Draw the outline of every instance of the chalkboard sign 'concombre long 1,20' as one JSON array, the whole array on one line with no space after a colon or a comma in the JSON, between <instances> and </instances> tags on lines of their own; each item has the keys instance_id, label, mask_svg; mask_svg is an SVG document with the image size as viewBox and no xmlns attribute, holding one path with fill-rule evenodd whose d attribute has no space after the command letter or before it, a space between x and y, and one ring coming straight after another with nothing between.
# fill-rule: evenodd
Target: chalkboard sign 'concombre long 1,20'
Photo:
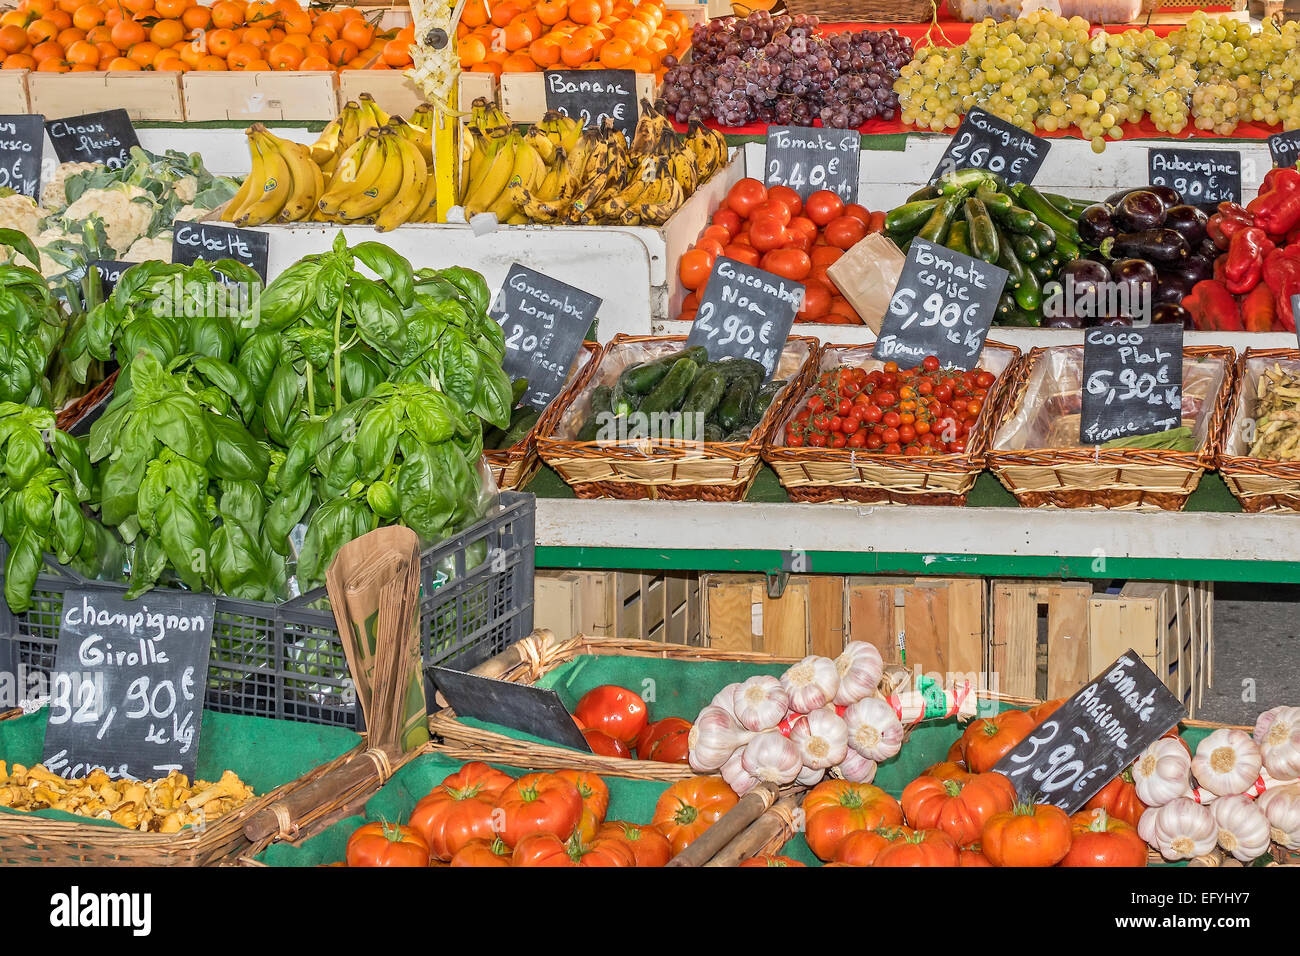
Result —
<instances>
[{"instance_id":1,"label":"chalkboard sign 'concombre long 1,20'","mask_svg":"<svg viewBox=\"0 0 1300 956\"><path fill-rule=\"evenodd\" d=\"M72 779L82 777L98 767L112 777L155 778L174 770L194 777L215 607L214 597L181 592L154 591L136 601L126 601L117 590L85 590L65 591L54 670L43 762L50 771Z\"/></svg>"}]
</instances>

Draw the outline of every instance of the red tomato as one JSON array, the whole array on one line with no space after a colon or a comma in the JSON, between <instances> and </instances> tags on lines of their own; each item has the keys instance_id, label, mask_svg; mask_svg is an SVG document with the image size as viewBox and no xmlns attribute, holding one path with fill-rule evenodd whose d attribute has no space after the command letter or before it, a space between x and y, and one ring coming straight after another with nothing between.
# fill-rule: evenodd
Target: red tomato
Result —
<instances>
[{"instance_id":1,"label":"red tomato","mask_svg":"<svg viewBox=\"0 0 1300 956\"><path fill-rule=\"evenodd\" d=\"M345 854L347 867L428 867L430 858L429 847L422 837L412 828L379 822L370 822L361 826L349 837Z\"/></svg>"},{"instance_id":2,"label":"red tomato","mask_svg":"<svg viewBox=\"0 0 1300 956\"><path fill-rule=\"evenodd\" d=\"M716 240L720 245L724 245L730 242L732 233L723 226L715 225L710 225L703 230L699 239L710 238Z\"/></svg>"},{"instance_id":3,"label":"red tomato","mask_svg":"<svg viewBox=\"0 0 1300 956\"><path fill-rule=\"evenodd\" d=\"M750 228L750 240L754 248L760 252L767 252L785 247L789 244L789 237L783 223L777 218L765 215L752 220Z\"/></svg>"},{"instance_id":4,"label":"red tomato","mask_svg":"<svg viewBox=\"0 0 1300 956\"><path fill-rule=\"evenodd\" d=\"M651 823L662 831L669 841L674 854L679 854L737 803L739 798L721 777L697 776L671 784L661 795L654 810Z\"/></svg>"},{"instance_id":5,"label":"red tomato","mask_svg":"<svg viewBox=\"0 0 1300 956\"><path fill-rule=\"evenodd\" d=\"M793 234L800 234L806 236L810 243L816 240L818 228L809 218L802 216L797 216L791 219L786 229Z\"/></svg>"},{"instance_id":6,"label":"red tomato","mask_svg":"<svg viewBox=\"0 0 1300 956\"><path fill-rule=\"evenodd\" d=\"M759 265L761 257L758 251L751 246L733 243L724 247L723 252L724 256L755 267Z\"/></svg>"},{"instance_id":7,"label":"red tomato","mask_svg":"<svg viewBox=\"0 0 1300 956\"><path fill-rule=\"evenodd\" d=\"M756 179L747 177L740 180L729 191L726 200L727 206L742 218L748 218L754 208L767 200L767 190L763 183Z\"/></svg>"},{"instance_id":8,"label":"red tomato","mask_svg":"<svg viewBox=\"0 0 1300 956\"><path fill-rule=\"evenodd\" d=\"M583 802L583 809L576 835L586 843L595 838L597 829L604 821L610 798L608 787L602 779L594 773L570 769L557 771L556 775L569 781L578 789Z\"/></svg>"},{"instance_id":9,"label":"red tomato","mask_svg":"<svg viewBox=\"0 0 1300 956\"><path fill-rule=\"evenodd\" d=\"M825 226L825 233L828 244L846 250L852 247L866 235L866 227L861 221L851 216L840 216Z\"/></svg>"},{"instance_id":10,"label":"red tomato","mask_svg":"<svg viewBox=\"0 0 1300 956\"><path fill-rule=\"evenodd\" d=\"M514 781L509 776L481 762L467 764L420 800L413 809L407 823L429 846L431 859L449 860L467 843L474 839L492 839L492 815L498 796Z\"/></svg>"},{"instance_id":11,"label":"red tomato","mask_svg":"<svg viewBox=\"0 0 1300 956\"><path fill-rule=\"evenodd\" d=\"M883 827L875 829L854 830L838 842L833 855L833 861L853 866L871 866L879 853L883 848L911 834L911 830L906 827Z\"/></svg>"},{"instance_id":12,"label":"red tomato","mask_svg":"<svg viewBox=\"0 0 1300 956\"><path fill-rule=\"evenodd\" d=\"M712 224L720 226L726 230L729 236L735 236L742 228L742 217L729 207L723 205L714 214L711 220Z\"/></svg>"},{"instance_id":13,"label":"red tomato","mask_svg":"<svg viewBox=\"0 0 1300 956\"><path fill-rule=\"evenodd\" d=\"M936 829L916 831L880 849L872 864L875 867L954 867L959 865L960 847L948 834Z\"/></svg>"},{"instance_id":14,"label":"red tomato","mask_svg":"<svg viewBox=\"0 0 1300 956\"><path fill-rule=\"evenodd\" d=\"M512 859L513 867L635 867L636 861L631 848L621 841L610 839L598 839L589 844L576 840L563 841L550 833L535 833L526 837L515 848Z\"/></svg>"},{"instance_id":15,"label":"red tomato","mask_svg":"<svg viewBox=\"0 0 1300 956\"><path fill-rule=\"evenodd\" d=\"M843 214L845 204L835 192L828 190L820 190L811 194L804 204L804 214L819 226L824 226Z\"/></svg>"},{"instance_id":16,"label":"red tomato","mask_svg":"<svg viewBox=\"0 0 1300 956\"><path fill-rule=\"evenodd\" d=\"M636 751L638 759L674 763L687 763L691 722L678 717L668 717L647 725L638 737L636 743Z\"/></svg>"},{"instance_id":17,"label":"red tomato","mask_svg":"<svg viewBox=\"0 0 1300 956\"><path fill-rule=\"evenodd\" d=\"M938 370L940 366L939 358L933 355L927 355L923 360L922 364L924 369L927 371L933 372Z\"/></svg>"},{"instance_id":18,"label":"red tomato","mask_svg":"<svg viewBox=\"0 0 1300 956\"><path fill-rule=\"evenodd\" d=\"M814 248L811 254L811 258L815 266L828 266L833 264L844 254L844 250L834 246L828 245L821 245Z\"/></svg>"},{"instance_id":19,"label":"red tomato","mask_svg":"<svg viewBox=\"0 0 1300 956\"><path fill-rule=\"evenodd\" d=\"M601 731L589 728L583 730L583 735L594 754L616 757L631 759L632 754L627 744Z\"/></svg>"},{"instance_id":20,"label":"red tomato","mask_svg":"<svg viewBox=\"0 0 1300 956\"><path fill-rule=\"evenodd\" d=\"M509 867L512 852L499 837L490 841L485 839L475 839L466 844L451 860L449 865L453 867Z\"/></svg>"},{"instance_id":21,"label":"red tomato","mask_svg":"<svg viewBox=\"0 0 1300 956\"><path fill-rule=\"evenodd\" d=\"M768 187L768 199L782 202L788 206L792 216L799 216L803 208L802 199L796 191L788 186L780 185Z\"/></svg>"},{"instance_id":22,"label":"red tomato","mask_svg":"<svg viewBox=\"0 0 1300 956\"><path fill-rule=\"evenodd\" d=\"M575 709L575 713L588 728L600 730L629 745L633 744L647 723L648 715L645 701L632 691L615 685L603 685L586 692Z\"/></svg>"},{"instance_id":23,"label":"red tomato","mask_svg":"<svg viewBox=\"0 0 1300 956\"><path fill-rule=\"evenodd\" d=\"M770 199L756 206L749 215L751 222L763 216L770 216L779 220L783 226L788 225L792 218L791 208L786 203Z\"/></svg>"},{"instance_id":24,"label":"red tomato","mask_svg":"<svg viewBox=\"0 0 1300 956\"><path fill-rule=\"evenodd\" d=\"M698 290L704 287L712 270L714 258L704 249L691 249L683 254L679 263L679 276L684 287L691 290Z\"/></svg>"},{"instance_id":25,"label":"red tomato","mask_svg":"<svg viewBox=\"0 0 1300 956\"><path fill-rule=\"evenodd\" d=\"M685 311L693 310L698 308L700 297L700 292L693 291L684 297L680 308Z\"/></svg>"},{"instance_id":26,"label":"red tomato","mask_svg":"<svg viewBox=\"0 0 1300 956\"><path fill-rule=\"evenodd\" d=\"M530 773L516 780L499 799L498 808L502 813L501 835L507 844L516 847L525 836L535 833L549 833L561 839L568 839L579 825L583 810L583 799L577 787L570 781L552 773Z\"/></svg>"},{"instance_id":27,"label":"red tomato","mask_svg":"<svg viewBox=\"0 0 1300 956\"><path fill-rule=\"evenodd\" d=\"M811 261L807 253L797 249L780 249L768 253L761 259L760 266L765 270L800 283L809 276L811 269Z\"/></svg>"},{"instance_id":28,"label":"red tomato","mask_svg":"<svg viewBox=\"0 0 1300 956\"><path fill-rule=\"evenodd\" d=\"M672 856L672 849L666 836L654 826L636 824L623 821L609 821L604 824L598 833L598 839L609 839L620 840L626 843L634 855L637 867L663 867Z\"/></svg>"},{"instance_id":29,"label":"red tomato","mask_svg":"<svg viewBox=\"0 0 1300 956\"><path fill-rule=\"evenodd\" d=\"M695 244L694 249L699 250L703 250L709 254L711 261L723 253L723 244L713 237L709 236L703 236Z\"/></svg>"},{"instance_id":30,"label":"red tomato","mask_svg":"<svg viewBox=\"0 0 1300 956\"><path fill-rule=\"evenodd\" d=\"M865 225L869 224L872 213L859 203L850 203L845 206L842 215L851 216L860 220Z\"/></svg>"},{"instance_id":31,"label":"red tomato","mask_svg":"<svg viewBox=\"0 0 1300 956\"><path fill-rule=\"evenodd\" d=\"M886 792L875 786L834 779L817 784L805 797L804 808L806 823L805 837L810 848L822 860L831 860L839 843L852 831L898 826L903 823L903 813L897 802Z\"/></svg>"},{"instance_id":32,"label":"red tomato","mask_svg":"<svg viewBox=\"0 0 1300 956\"><path fill-rule=\"evenodd\" d=\"M1103 808L1078 812L1071 817L1072 833L1070 848L1059 865L1063 867L1146 867L1148 858L1147 846L1132 824L1109 815Z\"/></svg>"},{"instance_id":33,"label":"red tomato","mask_svg":"<svg viewBox=\"0 0 1300 956\"><path fill-rule=\"evenodd\" d=\"M978 719L970 724L963 735L967 766L973 773L986 773L1005 755L1036 729L1035 722L1024 711L1008 710L994 717Z\"/></svg>"},{"instance_id":34,"label":"red tomato","mask_svg":"<svg viewBox=\"0 0 1300 956\"><path fill-rule=\"evenodd\" d=\"M829 289L822 283L810 278L805 284L805 295L803 304L796 317L796 321L813 321L823 316L829 311L831 297Z\"/></svg>"}]
</instances>

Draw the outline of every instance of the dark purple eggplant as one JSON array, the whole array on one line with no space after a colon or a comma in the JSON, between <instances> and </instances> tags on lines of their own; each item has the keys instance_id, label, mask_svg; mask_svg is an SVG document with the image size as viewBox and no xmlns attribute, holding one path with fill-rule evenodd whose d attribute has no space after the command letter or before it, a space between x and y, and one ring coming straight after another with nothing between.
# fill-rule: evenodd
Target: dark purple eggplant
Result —
<instances>
[{"instance_id":1,"label":"dark purple eggplant","mask_svg":"<svg viewBox=\"0 0 1300 956\"><path fill-rule=\"evenodd\" d=\"M1156 229L1163 225L1166 213L1166 208L1161 198L1149 190L1137 190L1125 196L1115 208L1113 220L1120 233L1130 233Z\"/></svg>"},{"instance_id":2,"label":"dark purple eggplant","mask_svg":"<svg viewBox=\"0 0 1300 956\"><path fill-rule=\"evenodd\" d=\"M1176 262L1161 265L1162 275L1177 275L1189 280L1193 283L1213 278L1214 260L1198 254L1189 256Z\"/></svg>"},{"instance_id":3,"label":"dark purple eggplant","mask_svg":"<svg viewBox=\"0 0 1300 956\"><path fill-rule=\"evenodd\" d=\"M1101 255L1117 258L1137 258L1166 263L1172 263L1186 257L1191 253L1187 242L1181 234L1171 229L1150 229L1138 232L1124 233L1102 244Z\"/></svg>"},{"instance_id":4,"label":"dark purple eggplant","mask_svg":"<svg viewBox=\"0 0 1300 956\"><path fill-rule=\"evenodd\" d=\"M1077 259L1067 263L1059 270L1058 279L1062 287L1060 311L1067 314L1060 316L1049 316L1044 308L1045 324L1050 327L1081 328L1085 317L1095 316L1105 299L1105 288L1111 281L1109 270L1103 263L1087 259Z\"/></svg>"},{"instance_id":5,"label":"dark purple eggplant","mask_svg":"<svg viewBox=\"0 0 1300 956\"><path fill-rule=\"evenodd\" d=\"M1059 315L1050 315L1044 314L1042 323L1043 327L1050 328L1080 329L1084 327L1084 320L1074 315L1069 314Z\"/></svg>"},{"instance_id":6,"label":"dark purple eggplant","mask_svg":"<svg viewBox=\"0 0 1300 956\"><path fill-rule=\"evenodd\" d=\"M1103 263L1088 259L1075 259L1062 266L1059 274L1061 282L1065 282L1068 275L1073 278L1075 285L1086 283L1096 284L1111 280L1110 270Z\"/></svg>"},{"instance_id":7,"label":"dark purple eggplant","mask_svg":"<svg viewBox=\"0 0 1300 956\"><path fill-rule=\"evenodd\" d=\"M1115 314L1092 320L1089 326L1132 326L1133 322L1132 318L1117 314Z\"/></svg>"},{"instance_id":8,"label":"dark purple eggplant","mask_svg":"<svg viewBox=\"0 0 1300 956\"><path fill-rule=\"evenodd\" d=\"M1185 297L1190 294L1195 282L1186 276L1174 273L1162 272L1159 277L1153 297L1153 303L1158 304L1165 303L1180 304Z\"/></svg>"},{"instance_id":9,"label":"dark purple eggplant","mask_svg":"<svg viewBox=\"0 0 1300 956\"><path fill-rule=\"evenodd\" d=\"M1194 253L1214 261L1221 253L1214 241L1207 236L1193 250Z\"/></svg>"},{"instance_id":10,"label":"dark purple eggplant","mask_svg":"<svg viewBox=\"0 0 1300 956\"><path fill-rule=\"evenodd\" d=\"M1116 207L1128 194L1139 191L1151 192L1161 199L1166 208L1177 205L1182 202L1180 195L1173 189L1163 186L1149 186L1128 187L1112 194L1105 200L1106 204Z\"/></svg>"},{"instance_id":11,"label":"dark purple eggplant","mask_svg":"<svg viewBox=\"0 0 1300 956\"><path fill-rule=\"evenodd\" d=\"M1078 219L1078 231L1080 242L1090 246L1098 246L1105 239L1117 235L1119 231L1113 220L1114 209L1105 203L1096 203L1085 208Z\"/></svg>"},{"instance_id":12,"label":"dark purple eggplant","mask_svg":"<svg viewBox=\"0 0 1300 956\"><path fill-rule=\"evenodd\" d=\"M1185 204L1172 207L1166 211L1164 227L1179 232L1187 241L1190 248L1196 250L1206 235L1208 217L1203 211L1195 206Z\"/></svg>"},{"instance_id":13,"label":"dark purple eggplant","mask_svg":"<svg viewBox=\"0 0 1300 956\"><path fill-rule=\"evenodd\" d=\"M1187 328L1192 328L1192 318L1191 313L1180 305L1167 303L1163 303L1155 306L1151 314L1151 320L1153 324L1180 324Z\"/></svg>"},{"instance_id":14,"label":"dark purple eggplant","mask_svg":"<svg viewBox=\"0 0 1300 956\"><path fill-rule=\"evenodd\" d=\"M1129 258L1113 263L1110 270L1115 283L1114 308L1112 312L1123 317L1144 316L1149 315L1159 277L1155 266L1145 259Z\"/></svg>"}]
</instances>

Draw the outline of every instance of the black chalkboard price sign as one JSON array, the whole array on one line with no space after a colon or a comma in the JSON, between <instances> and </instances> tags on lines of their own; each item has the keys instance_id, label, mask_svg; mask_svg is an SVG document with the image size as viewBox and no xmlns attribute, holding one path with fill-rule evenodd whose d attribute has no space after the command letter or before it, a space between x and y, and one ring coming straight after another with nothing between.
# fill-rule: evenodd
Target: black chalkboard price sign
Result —
<instances>
[{"instance_id":1,"label":"black chalkboard price sign","mask_svg":"<svg viewBox=\"0 0 1300 956\"><path fill-rule=\"evenodd\" d=\"M833 191L846 203L856 203L859 185L860 135L856 129L848 130L792 126L770 126L767 135L765 166L766 185L783 185L792 188L804 199L822 189Z\"/></svg>"},{"instance_id":2,"label":"black chalkboard price sign","mask_svg":"<svg viewBox=\"0 0 1300 956\"><path fill-rule=\"evenodd\" d=\"M522 401L538 409L544 409L563 388L586 333L603 300L596 296L515 262L511 267L489 313L504 329L506 349L503 366L512 379L525 378L529 383Z\"/></svg>"},{"instance_id":3,"label":"black chalkboard price sign","mask_svg":"<svg viewBox=\"0 0 1300 956\"><path fill-rule=\"evenodd\" d=\"M1300 159L1300 130L1291 130L1269 135L1268 143L1274 166L1281 168L1294 167Z\"/></svg>"},{"instance_id":4,"label":"black chalkboard price sign","mask_svg":"<svg viewBox=\"0 0 1300 956\"><path fill-rule=\"evenodd\" d=\"M1241 152L1235 150L1189 149L1150 148L1148 152L1149 181L1151 185L1167 186L1178 192L1185 203L1196 205L1212 205L1224 201L1240 203L1242 198Z\"/></svg>"},{"instance_id":5,"label":"black chalkboard price sign","mask_svg":"<svg viewBox=\"0 0 1300 956\"><path fill-rule=\"evenodd\" d=\"M1140 328L1102 327L1086 330L1084 342L1083 383L1080 440L1084 445L1093 445L1127 436L1164 432L1181 425L1183 327L1179 324L1161 323Z\"/></svg>"},{"instance_id":6,"label":"black chalkboard price sign","mask_svg":"<svg viewBox=\"0 0 1300 956\"><path fill-rule=\"evenodd\" d=\"M582 120L584 128L598 126L607 117L611 119L615 128L623 132L631 140L638 118L638 100L636 88L636 74L633 70L613 69L594 70L566 70L544 71L543 78L547 110L556 110L569 117Z\"/></svg>"},{"instance_id":7,"label":"black chalkboard price sign","mask_svg":"<svg viewBox=\"0 0 1300 956\"><path fill-rule=\"evenodd\" d=\"M89 264L91 268L95 270L99 277L102 295L106 297L111 293L124 272L138 263L113 260L92 260Z\"/></svg>"},{"instance_id":8,"label":"black chalkboard price sign","mask_svg":"<svg viewBox=\"0 0 1300 956\"><path fill-rule=\"evenodd\" d=\"M175 220L173 227L172 262L190 264L200 259L210 263L222 259L233 259L250 267L266 281L268 268L269 238L267 233L228 226L217 223Z\"/></svg>"},{"instance_id":9,"label":"black chalkboard price sign","mask_svg":"<svg viewBox=\"0 0 1300 956\"><path fill-rule=\"evenodd\" d=\"M125 109L111 110L46 121L45 128L53 145L59 162L88 162L101 163L111 169L121 169L128 162L131 148L139 145L138 136Z\"/></svg>"},{"instance_id":10,"label":"black chalkboard price sign","mask_svg":"<svg viewBox=\"0 0 1300 956\"><path fill-rule=\"evenodd\" d=\"M1129 650L1066 702L992 768L1011 779L1022 802L1051 804L1072 815L1127 767L1153 742L1188 715L1180 702L1133 650Z\"/></svg>"},{"instance_id":11,"label":"black chalkboard price sign","mask_svg":"<svg viewBox=\"0 0 1300 956\"><path fill-rule=\"evenodd\" d=\"M164 776L173 769L194 777L216 598L191 593L154 591L135 601L124 600L119 591L86 589L65 591L54 670L43 763L52 772L76 779L99 767L111 776L144 779Z\"/></svg>"},{"instance_id":12,"label":"black chalkboard price sign","mask_svg":"<svg viewBox=\"0 0 1300 956\"><path fill-rule=\"evenodd\" d=\"M951 139L947 149L931 176L931 183L948 174L967 168L980 168L999 175L1010 183L1031 183L1052 146L1048 140L1033 135L979 108L973 108L966 115Z\"/></svg>"},{"instance_id":13,"label":"black chalkboard price sign","mask_svg":"<svg viewBox=\"0 0 1300 956\"><path fill-rule=\"evenodd\" d=\"M39 115L16 114L12 115L0 115L0 187L8 188L30 198L37 198L41 176L41 164L45 135L44 118Z\"/></svg>"},{"instance_id":14,"label":"black chalkboard price sign","mask_svg":"<svg viewBox=\"0 0 1300 956\"><path fill-rule=\"evenodd\" d=\"M913 240L873 350L873 358L897 362L903 367L919 364L927 355L935 355L944 367L970 369L976 365L1009 273L1005 269L918 238Z\"/></svg>"},{"instance_id":15,"label":"black chalkboard price sign","mask_svg":"<svg viewBox=\"0 0 1300 956\"><path fill-rule=\"evenodd\" d=\"M591 749L582 732L554 690L461 672L443 667L431 666L426 668L426 675L456 713L528 733L589 754Z\"/></svg>"},{"instance_id":16,"label":"black chalkboard price sign","mask_svg":"<svg viewBox=\"0 0 1300 956\"><path fill-rule=\"evenodd\" d=\"M716 259L713 270L708 280L686 342L686 347L704 345L712 362L726 357L747 358L760 362L766 369L766 381L772 377L804 295L804 285L722 256Z\"/></svg>"}]
</instances>

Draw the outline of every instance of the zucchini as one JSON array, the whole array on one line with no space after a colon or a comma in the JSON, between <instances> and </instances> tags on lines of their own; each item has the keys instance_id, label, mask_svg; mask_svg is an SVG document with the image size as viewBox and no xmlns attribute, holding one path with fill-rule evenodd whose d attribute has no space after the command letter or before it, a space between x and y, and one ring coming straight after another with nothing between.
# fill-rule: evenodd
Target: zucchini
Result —
<instances>
[{"instance_id":1,"label":"zucchini","mask_svg":"<svg viewBox=\"0 0 1300 956\"><path fill-rule=\"evenodd\" d=\"M1036 242L1031 236L1022 234L1007 232L1006 237L1011 244L1013 253L1024 263L1032 263L1040 258L1041 252Z\"/></svg>"},{"instance_id":2,"label":"zucchini","mask_svg":"<svg viewBox=\"0 0 1300 956\"><path fill-rule=\"evenodd\" d=\"M682 401L687 391L700 369L693 356L683 355L678 356L668 372L654 389L641 403L636 411L647 415L674 411Z\"/></svg>"},{"instance_id":3,"label":"zucchini","mask_svg":"<svg viewBox=\"0 0 1300 956\"><path fill-rule=\"evenodd\" d=\"M1012 188L1013 194L1022 206L1030 211L1040 220L1044 222L1057 233L1058 242L1063 239L1075 245L1079 242L1076 222L1064 214L1049 202L1028 183L1020 183Z\"/></svg>"},{"instance_id":4,"label":"zucchini","mask_svg":"<svg viewBox=\"0 0 1300 956\"><path fill-rule=\"evenodd\" d=\"M1005 193L996 191L990 184L984 183L976 190L976 198L984 202L991 215L995 208L1004 211L1010 210L1014 204L1010 196Z\"/></svg>"},{"instance_id":5,"label":"zucchini","mask_svg":"<svg viewBox=\"0 0 1300 956\"><path fill-rule=\"evenodd\" d=\"M975 168L968 168L949 173L941 177L936 184L944 196L960 195L977 188L984 183L990 183L996 187L998 183L994 175L983 169Z\"/></svg>"},{"instance_id":6,"label":"zucchini","mask_svg":"<svg viewBox=\"0 0 1300 956\"><path fill-rule=\"evenodd\" d=\"M715 419L724 432L730 432L749 416L752 404L757 390L749 379L741 378L731 384L716 410Z\"/></svg>"},{"instance_id":7,"label":"zucchini","mask_svg":"<svg viewBox=\"0 0 1300 956\"><path fill-rule=\"evenodd\" d=\"M1060 266L1049 257L1043 257L1035 261L1029 263L1029 267L1041 284L1055 279L1060 267Z\"/></svg>"},{"instance_id":8,"label":"zucchini","mask_svg":"<svg viewBox=\"0 0 1300 956\"><path fill-rule=\"evenodd\" d=\"M1063 214L1067 216L1071 216L1073 201L1068 197L1054 193L1042 192L1041 195L1058 210Z\"/></svg>"},{"instance_id":9,"label":"zucchini","mask_svg":"<svg viewBox=\"0 0 1300 956\"><path fill-rule=\"evenodd\" d=\"M1036 241L1041 253L1049 253L1055 249L1057 241L1056 232L1044 223L1037 221L1028 234Z\"/></svg>"},{"instance_id":10,"label":"zucchini","mask_svg":"<svg viewBox=\"0 0 1300 956\"><path fill-rule=\"evenodd\" d=\"M921 188L916 191L907 198L907 203L922 201L938 198L942 195L940 188L937 184L932 184Z\"/></svg>"},{"instance_id":11,"label":"zucchini","mask_svg":"<svg viewBox=\"0 0 1300 956\"><path fill-rule=\"evenodd\" d=\"M606 385L599 385L593 390L590 402L590 414L577 436L577 441L595 441L600 423L600 416L610 413L612 409L613 389Z\"/></svg>"},{"instance_id":12,"label":"zucchini","mask_svg":"<svg viewBox=\"0 0 1300 956\"><path fill-rule=\"evenodd\" d=\"M910 237L924 225L932 213L941 203L943 199L937 198L907 203L890 211L885 217L885 230L891 237L898 238Z\"/></svg>"},{"instance_id":13,"label":"zucchini","mask_svg":"<svg viewBox=\"0 0 1300 956\"><path fill-rule=\"evenodd\" d=\"M681 407L682 414L701 414L707 419L722 398L727 388L727 382L724 371L719 367L722 363L712 363L703 367L692 383Z\"/></svg>"},{"instance_id":14,"label":"zucchini","mask_svg":"<svg viewBox=\"0 0 1300 956\"><path fill-rule=\"evenodd\" d=\"M1027 209L1014 205L1008 207L990 208L990 213L1000 226L1016 233L1030 233L1040 220Z\"/></svg>"},{"instance_id":15,"label":"zucchini","mask_svg":"<svg viewBox=\"0 0 1300 956\"><path fill-rule=\"evenodd\" d=\"M969 230L969 241L972 254L976 257L990 263L998 262L1001 245L996 227L983 202L976 197L965 200L965 215Z\"/></svg>"},{"instance_id":16,"label":"zucchini","mask_svg":"<svg viewBox=\"0 0 1300 956\"><path fill-rule=\"evenodd\" d=\"M960 194L945 197L934 210L916 236L931 243L941 244L961 207L962 199Z\"/></svg>"},{"instance_id":17,"label":"zucchini","mask_svg":"<svg viewBox=\"0 0 1300 956\"><path fill-rule=\"evenodd\" d=\"M943 244L948 248L968 256L972 255L969 242L969 224L964 220L960 220L953 223Z\"/></svg>"},{"instance_id":18,"label":"zucchini","mask_svg":"<svg viewBox=\"0 0 1300 956\"><path fill-rule=\"evenodd\" d=\"M1021 285L1013 291L1014 298L1021 309L1033 313L1040 313L1042 302L1041 288L1038 277L1031 268L1022 268Z\"/></svg>"},{"instance_id":19,"label":"zucchini","mask_svg":"<svg viewBox=\"0 0 1300 956\"><path fill-rule=\"evenodd\" d=\"M996 264L1007 270L1010 275L1004 288L1004 297L1008 292L1015 293L1027 282L1025 275L1028 269L1013 253L1009 242L1000 242L999 247L999 256Z\"/></svg>"},{"instance_id":20,"label":"zucchini","mask_svg":"<svg viewBox=\"0 0 1300 956\"><path fill-rule=\"evenodd\" d=\"M1005 326L1020 327L1041 327L1041 315L1017 309L1009 315L1001 318L998 323Z\"/></svg>"},{"instance_id":21,"label":"zucchini","mask_svg":"<svg viewBox=\"0 0 1300 956\"><path fill-rule=\"evenodd\" d=\"M506 449L511 448L525 438L536 424L541 414L540 410L533 408L528 408L525 413L516 421L512 419L511 425L495 448L500 449Z\"/></svg>"},{"instance_id":22,"label":"zucchini","mask_svg":"<svg viewBox=\"0 0 1300 956\"><path fill-rule=\"evenodd\" d=\"M620 377L619 383L625 395L648 395L667 375L677 361L688 357L698 366L707 361L707 349L702 346L696 346L654 360L634 365L625 370Z\"/></svg>"}]
</instances>

